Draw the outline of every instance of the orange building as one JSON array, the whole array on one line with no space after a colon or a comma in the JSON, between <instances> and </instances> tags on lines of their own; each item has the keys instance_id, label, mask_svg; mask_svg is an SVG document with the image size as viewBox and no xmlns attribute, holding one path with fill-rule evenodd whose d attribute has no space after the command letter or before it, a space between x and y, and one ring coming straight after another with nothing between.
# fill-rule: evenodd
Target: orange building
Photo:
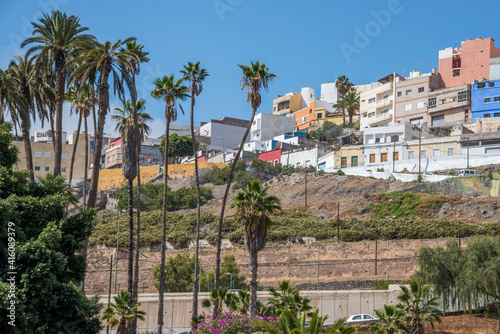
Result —
<instances>
[{"instance_id":1,"label":"orange building","mask_svg":"<svg viewBox=\"0 0 500 334\"><path fill-rule=\"evenodd\" d=\"M500 57L500 49L496 48L494 44L494 39L490 38L478 38L474 40L468 40L461 43L461 47L457 48L450 47L439 51L439 74L441 75L440 88L444 88L453 87L466 84L470 84L475 80L490 79L490 65L491 59Z\"/></svg>"},{"instance_id":2,"label":"orange building","mask_svg":"<svg viewBox=\"0 0 500 334\"><path fill-rule=\"evenodd\" d=\"M310 103L308 107L301 109L292 114L295 116L296 123L296 126L299 131L308 128L313 128L316 124L315 125L316 119L316 101L314 101Z\"/></svg>"}]
</instances>

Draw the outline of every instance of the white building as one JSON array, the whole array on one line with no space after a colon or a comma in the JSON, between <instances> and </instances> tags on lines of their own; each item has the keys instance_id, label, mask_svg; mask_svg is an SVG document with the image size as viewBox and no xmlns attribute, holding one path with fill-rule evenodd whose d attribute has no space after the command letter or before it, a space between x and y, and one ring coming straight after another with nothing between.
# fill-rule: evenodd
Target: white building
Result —
<instances>
[{"instance_id":1,"label":"white building","mask_svg":"<svg viewBox=\"0 0 500 334\"><path fill-rule=\"evenodd\" d=\"M340 151L334 151L329 153L318 158L318 170L323 170L328 172L332 172L335 168L334 169L335 163L335 155L340 153L338 152Z\"/></svg>"},{"instance_id":2,"label":"white building","mask_svg":"<svg viewBox=\"0 0 500 334\"><path fill-rule=\"evenodd\" d=\"M281 158L281 162L283 166L306 167L313 166L317 169L319 156L320 155L324 154L323 150L319 149L317 147L309 150L302 150L287 152L283 152Z\"/></svg>"},{"instance_id":3,"label":"white building","mask_svg":"<svg viewBox=\"0 0 500 334\"><path fill-rule=\"evenodd\" d=\"M250 141L265 141L273 139L276 136L280 135L284 133L293 132L295 128L295 117L284 117L276 115L260 113L255 116L253 123L251 127L251 132Z\"/></svg>"},{"instance_id":4,"label":"white building","mask_svg":"<svg viewBox=\"0 0 500 334\"><path fill-rule=\"evenodd\" d=\"M202 124L200 128L200 136L211 137L208 149L218 148L219 149L236 149L240 144L246 130L249 122L245 120L237 119L228 117L224 117L219 120L211 120L210 122Z\"/></svg>"}]
</instances>

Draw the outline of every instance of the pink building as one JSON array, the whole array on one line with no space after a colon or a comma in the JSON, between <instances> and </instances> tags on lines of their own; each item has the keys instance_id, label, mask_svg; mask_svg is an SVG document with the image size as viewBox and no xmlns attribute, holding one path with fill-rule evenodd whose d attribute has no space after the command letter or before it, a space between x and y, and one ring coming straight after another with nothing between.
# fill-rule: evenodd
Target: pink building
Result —
<instances>
[{"instance_id":1,"label":"pink building","mask_svg":"<svg viewBox=\"0 0 500 334\"><path fill-rule=\"evenodd\" d=\"M490 65L492 59L500 57L500 49L496 48L494 44L494 39L490 38L478 38L474 40L467 40L461 43L461 46L456 48L450 47L439 51L439 72L441 76L440 88L445 88L458 86L466 84L471 84L473 80L490 79Z\"/></svg>"},{"instance_id":2,"label":"pink building","mask_svg":"<svg viewBox=\"0 0 500 334\"><path fill-rule=\"evenodd\" d=\"M265 152L261 152L259 155L259 159L263 161L267 161L272 163L274 166L279 163L281 163L282 148L278 149L277 149Z\"/></svg>"}]
</instances>

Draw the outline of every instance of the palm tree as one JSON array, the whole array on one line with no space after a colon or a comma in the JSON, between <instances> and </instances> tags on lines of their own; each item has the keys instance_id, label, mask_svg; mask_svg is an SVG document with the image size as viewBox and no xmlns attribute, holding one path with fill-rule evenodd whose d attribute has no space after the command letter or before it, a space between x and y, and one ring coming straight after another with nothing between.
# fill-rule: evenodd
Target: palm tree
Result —
<instances>
[{"instance_id":1,"label":"palm tree","mask_svg":"<svg viewBox=\"0 0 500 334\"><path fill-rule=\"evenodd\" d=\"M104 312L100 320L107 320L107 326L113 328L118 325L116 334L127 334L129 330L129 324L133 322L136 319L144 320L145 312L137 310L141 304L137 299L131 298L129 291L123 291L114 297L114 303L110 303L108 307Z\"/></svg>"},{"instance_id":2,"label":"palm tree","mask_svg":"<svg viewBox=\"0 0 500 334\"><path fill-rule=\"evenodd\" d=\"M34 183L33 165L30 134L31 120L34 122L37 117L41 120L43 125L43 121L46 117L46 106L44 102L45 98L50 98L50 89L44 85L41 76L37 71L32 60L19 56L15 56L15 60L11 61L8 69L10 77L11 89L16 91L16 93L20 98L11 102L11 112L15 112L15 119L16 123L20 123L21 127L26 156L26 167L30 172L30 182Z\"/></svg>"},{"instance_id":3,"label":"palm tree","mask_svg":"<svg viewBox=\"0 0 500 334\"><path fill-rule=\"evenodd\" d=\"M428 323L434 330L434 322L441 322L439 315L432 311L433 309L438 306L439 297L429 297L431 290L431 286L423 284L422 279L418 280L414 278L410 280L410 288L401 285L402 294L397 297L400 302L400 306L406 313L409 326L409 334L424 334L424 323Z\"/></svg>"},{"instance_id":4,"label":"palm tree","mask_svg":"<svg viewBox=\"0 0 500 334\"><path fill-rule=\"evenodd\" d=\"M184 75L182 79L191 83L189 86L191 98L191 109L190 114L192 143L195 167L195 175L197 194L197 212L196 235L195 267L194 286L197 287L199 278L198 276L199 272L199 250L200 228L200 186L198 165L197 156L197 144L194 131L194 113L195 97L201 93L203 89L203 82L209 75L208 71L204 68L200 68L200 61L196 63L188 62L188 65L184 65L184 70L180 71ZM196 319L198 315L198 290L195 288L193 292L192 319Z\"/></svg>"},{"instance_id":5,"label":"palm tree","mask_svg":"<svg viewBox=\"0 0 500 334\"><path fill-rule=\"evenodd\" d=\"M269 288L268 290L271 297L268 302L268 306L273 307L276 311L277 315L281 314L284 310L295 311L298 315L298 313L310 311L313 308L310 304L311 299L307 297L300 297L298 290L290 286L290 280L284 280L286 281L278 282L279 290L273 288Z\"/></svg>"},{"instance_id":6,"label":"palm tree","mask_svg":"<svg viewBox=\"0 0 500 334\"><path fill-rule=\"evenodd\" d=\"M351 91L348 92L341 96L341 100L336 104L334 106L348 112L349 120L349 124L353 125L352 124L353 116L359 111L360 105L360 97L359 93Z\"/></svg>"},{"instance_id":7,"label":"palm tree","mask_svg":"<svg viewBox=\"0 0 500 334\"><path fill-rule=\"evenodd\" d=\"M93 98L91 95L91 88L89 84L85 84L80 91L74 86L69 89L65 95L65 99L70 102L72 107L79 116L76 136L73 144L73 148L70 165L69 180L70 185L72 183L74 164L79 137L81 127L82 119L85 119L85 123L92 107L92 102ZM85 129L85 134L87 137L87 132L86 125L84 125ZM86 159L88 159L88 152L86 152ZM86 138L86 144L89 138ZM85 168L89 167L85 164Z\"/></svg>"},{"instance_id":8,"label":"palm tree","mask_svg":"<svg viewBox=\"0 0 500 334\"><path fill-rule=\"evenodd\" d=\"M270 82L278 76L270 72L266 64L258 62L251 62L251 66L241 65L237 65L243 70L243 76L240 81L243 89L248 88L247 101L251 103L252 109L251 117L246 131L243 137L232 165L228 181L224 195L222 205L218 228L217 249L216 258L215 281L215 286L217 289L220 285L221 244L222 240L222 227L226 202L234 175L234 171L240 157L241 152L248 135L257 110L261 103L261 89L267 89ZM218 310L214 309L214 315L218 315Z\"/></svg>"},{"instance_id":9,"label":"palm tree","mask_svg":"<svg viewBox=\"0 0 500 334\"><path fill-rule=\"evenodd\" d=\"M280 201L277 197L266 194L269 187L262 188L259 180L248 182L246 186L242 188L242 192L237 194L231 207L236 209L236 222L243 226L245 246L250 256L250 314L254 317L256 313L257 291L258 252L264 248L266 243L267 229L271 224L271 220L268 215L274 211L280 209Z\"/></svg>"},{"instance_id":10,"label":"palm tree","mask_svg":"<svg viewBox=\"0 0 500 334\"><path fill-rule=\"evenodd\" d=\"M323 329L324 322L328 319L327 315L322 317L318 316L319 311L318 309L313 314L312 312L309 324L308 326L306 321L307 315L305 312L299 315L294 312L288 311L284 311L278 318L277 323L259 320L254 323L264 329L265 333L276 334L320 334Z\"/></svg>"},{"instance_id":11,"label":"palm tree","mask_svg":"<svg viewBox=\"0 0 500 334\"><path fill-rule=\"evenodd\" d=\"M188 88L182 85L183 79L175 80L173 74L169 76L167 75L162 78L156 78L154 81L155 88L151 93L152 97L156 99L162 99L165 103L165 116L166 122L164 160L164 189L162 215L162 233L161 256L160 272L159 295L158 325L160 334L162 333L163 321L164 288L165 276L165 263L166 241L166 223L167 201L168 165L168 160L167 156L168 152L168 137L170 124L177 119L177 104L179 100L185 100L189 95L187 94ZM182 106L179 106L182 112Z\"/></svg>"},{"instance_id":12,"label":"palm tree","mask_svg":"<svg viewBox=\"0 0 500 334\"><path fill-rule=\"evenodd\" d=\"M141 142L142 137L150 131L150 127L145 122L153 119L148 113L134 113L135 110L144 109L145 103L144 99L138 100L134 108L132 100L126 101L122 99L123 109L119 108L113 109L117 114L113 115L112 119L117 122L115 130L119 130L123 140L122 151L124 174L128 173L128 199L129 221L129 242L128 285L128 290L133 296L133 252L134 248L133 239L134 235L133 224L133 182L134 176L130 176L131 170L135 169L136 173L138 168L134 154L138 152L136 149L137 145L135 141ZM139 129L139 138L136 137L136 128ZM142 122L139 124L139 119ZM137 247L137 252L139 251Z\"/></svg>"},{"instance_id":13,"label":"palm tree","mask_svg":"<svg viewBox=\"0 0 500 334\"><path fill-rule=\"evenodd\" d=\"M95 133L95 142L93 164L91 179L91 187L89 192L88 207L94 207L96 202L101 156L105 119L109 108L109 77L112 76L113 82L114 92L118 92L119 96L123 96L124 91L123 86L123 80L130 87L131 81L128 71L131 68L133 59L136 63L139 61L136 53L127 51L120 49L123 45L136 39L131 37L123 40L119 40L113 44L108 41L102 44L96 40L90 40L76 43L77 55L69 64L76 67L69 77L69 83L79 82L83 85L88 79L95 78L99 84L98 100L99 108L98 113L97 130Z\"/></svg>"},{"instance_id":14,"label":"palm tree","mask_svg":"<svg viewBox=\"0 0 500 334\"><path fill-rule=\"evenodd\" d=\"M228 289L223 288L219 288L212 291L209 296L209 299L205 300L203 300L202 305L202 306L206 308L210 308L213 305L218 304L218 308L222 309L222 308L224 304L230 308L233 302L233 298L232 295L228 293Z\"/></svg>"},{"instance_id":15,"label":"palm tree","mask_svg":"<svg viewBox=\"0 0 500 334\"><path fill-rule=\"evenodd\" d=\"M335 85L337 89L338 96L342 96L350 90L353 85L345 75L341 75L343 76L339 76L336 80ZM345 109L341 106L337 109L342 109L343 115L343 124L345 125L346 124L345 113Z\"/></svg>"},{"instance_id":16,"label":"palm tree","mask_svg":"<svg viewBox=\"0 0 500 334\"><path fill-rule=\"evenodd\" d=\"M371 333L378 334L404 334L408 330L405 325L405 311L401 309L394 305L389 306L384 304L384 310L375 310L375 315L380 319L378 322L374 322L369 325Z\"/></svg>"},{"instance_id":17,"label":"palm tree","mask_svg":"<svg viewBox=\"0 0 500 334\"><path fill-rule=\"evenodd\" d=\"M76 49L75 47L78 43L95 41L93 35L81 34L89 29L80 25L78 16L69 16L59 11L52 11L50 15L45 13L38 23L32 22L34 36L26 39L21 45L21 48L30 44L34 44L26 53L27 58L35 53L35 59L38 65L44 67L53 67L56 76L55 85L56 119L55 124L55 138L54 142L55 146L54 171L55 176L60 175L61 171L62 139L62 127L63 107L65 88L65 83L68 73L68 66L69 60L75 56Z\"/></svg>"},{"instance_id":18,"label":"palm tree","mask_svg":"<svg viewBox=\"0 0 500 334\"><path fill-rule=\"evenodd\" d=\"M333 326L329 328L326 332L328 334L353 334L357 333L357 331L355 327L347 326L344 324L346 322L346 318L339 318L334 322Z\"/></svg>"}]
</instances>

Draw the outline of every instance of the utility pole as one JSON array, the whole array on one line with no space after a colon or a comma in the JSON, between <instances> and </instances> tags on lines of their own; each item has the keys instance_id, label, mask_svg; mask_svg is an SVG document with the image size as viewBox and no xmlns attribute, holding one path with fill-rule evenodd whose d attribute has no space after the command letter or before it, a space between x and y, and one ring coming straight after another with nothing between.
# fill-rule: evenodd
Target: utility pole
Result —
<instances>
[{"instance_id":1,"label":"utility pole","mask_svg":"<svg viewBox=\"0 0 500 334\"><path fill-rule=\"evenodd\" d=\"M287 159L287 167L289 167L290 154L291 148L291 144L290 142L288 143L289 145L288 144L289 147Z\"/></svg>"},{"instance_id":2,"label":"utility pole","mask_svg":"<svg viewBox=\"0 0 500 334\"><path fill-rule=\"evenodd\" d=\"M340 242L340 204L338 201L337 206L337 242Z\"/></svg>"},{"instance_id":3,"label":"utility pole","mask_svg":"<svg viewBox=\"0 0 500 334\"><path fill-rule=\"evenodd\" d=\"M470 145L469 140L469 136L467 136L467 170L469 167L469 147Z\"/></svg>"},{"instance_id":4,"label":"utility pole","mask_svg":"<svg viewBox=\"0 0 500 334\"><path fill-rule=\"evenodd\" d=\"M375 276L377 276L378 262L377 264L378 258L377 259L378 252L378 235L376 231L375 236Z\"/></svg>"},{"instance_id":5,"label":"utility pole","mask_svg":"<svg viewBox=\"0 0 500 334\"><path fill-rule=\"evenodd\" d=\"M419 176L421 173L421 133L419 133Z\"/></svg>"},{"instance_id":6,"label":"utility pole","mask_svg":"<svg viewBox=\"0 0 500 334\"><path fill-rule=\"evenodd\" d=\"M113 259L113 255L111 255L110 262L109 280L108 291L108 302L107 306L110 307L110 299L111 291L112 277ZM106 333L109 334L109 327L107 324L106 329Z\"/></svg>"},{"instance_id":7,"label":"utility pole","mask_svg":"<svg viewBox=\"0 0 500 334\"><path fill-rule=\"evenodd\" d=\"M393 173L395 173L395 165L396 149L396 136L392 136L393 144Z\"/></svg>"},{"instance_id":8,"label":"utility pole","mask_svg":"<svg viewBox=\"0 0 500 334\"><path fill-rule=\"evenodd\" d=\"M461 248L461 224L459 224L458 227L458 238L459 248Z\"/></svg>"},{"instance_id":9,"label":"utility pole","mask_svg":"<svg viewBox=\"0 0 500 334\"><path fill-rule=\"evenodd\" d=\"M305 173L305 207L307 207L307 168L306 166Z\"/></svg>"}]
</instances>

